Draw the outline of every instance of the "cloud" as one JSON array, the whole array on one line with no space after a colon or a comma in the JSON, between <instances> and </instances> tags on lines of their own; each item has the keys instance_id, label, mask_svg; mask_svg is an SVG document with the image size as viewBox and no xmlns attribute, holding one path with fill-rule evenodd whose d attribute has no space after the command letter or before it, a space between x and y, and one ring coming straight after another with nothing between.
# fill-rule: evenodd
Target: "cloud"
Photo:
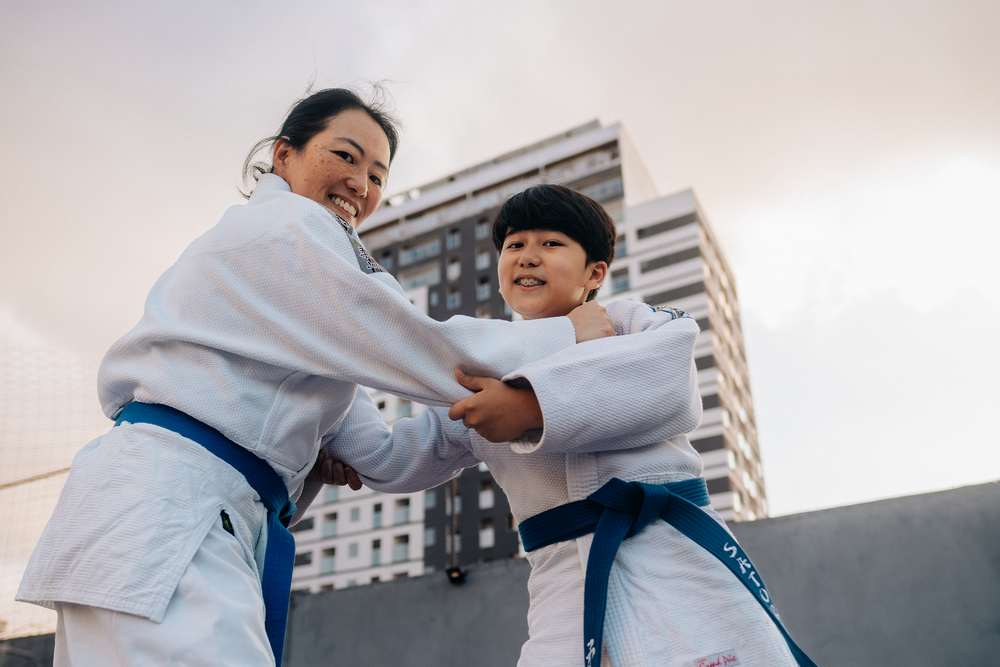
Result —
<instances>
[{"instance_id":1,"label":"cloud","mask_svg":"<svg viewBox=\"0 0 1000 667\"><path fill-rule=\"evenodd\" d=\"M840 316L844 310L877 294L891 294L909 307L928 314L946 303L969 294L1000 307L1000 297L994 288L1000 281L1000 265L992 256L1000 242L1000 155L983 155L969 152L951 155L921 155L898 158L857 173L839 183L799 190L741 215L738 224L730 226L728 238L737 269L743 310L755 313L768 328L776 328L800 311L831 320Z\"/></svg>"}]
</instances>

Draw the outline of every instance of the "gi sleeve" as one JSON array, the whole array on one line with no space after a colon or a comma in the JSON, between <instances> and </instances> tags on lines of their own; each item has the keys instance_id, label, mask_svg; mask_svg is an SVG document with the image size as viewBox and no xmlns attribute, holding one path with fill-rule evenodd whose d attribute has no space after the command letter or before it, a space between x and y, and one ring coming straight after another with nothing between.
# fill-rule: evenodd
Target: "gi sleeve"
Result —
<instances>
[{"instance_id":1,"label":"gi sleeve","mask_svg":"<svg viewBox=\"0 0 1000 667\"><path fill-rule=\"evenodd\" d=\"M443 323L432 319L409 302L392 276L383 272L368 274L359 268L351 238L321 205L291 193L270 191L251 199L250 204L231 208L216 227L193 243L153 287L141 323L120 343L129 349L111 349L110 358L155 357L154 347L177 343L196 349L217 350L230 357L373 387L426 404L449 405L471 393L456 382L453 369L460 367L472 374L498 378L530 361L540 359L575 342L575 331L568 317L520 323L457 316ZM108 413L115 414L132 396L128 381L115 387L111 373L101 403L114 406Z\"/></svg>"},{"instance_id":2,"label":"gi sleeve","mask_svg":"<svg viewBox=\"0 0 1000 667\"><path fill-rule=\"evenodd\" d=\"M337 433L323 443L323 448L329 456L355 469L364 485L373 490L388 493L409 493L431 488L451 479L464 469L478 464L479 460L472 452L470 433L462 424L448 419L447 408L427 407L417 417L401 419L390 428L382 421L379 412L364 389L359 386L353 404ZM320 481L307 479L296 503L298 509L293 524L304 513L324 485Z\"/></svg>"},{"instance_id":3,"label":"gi sleeve","mask_svg":"<svg viewBox=\"0 0 1000 667\"><path fill-rule=\"evenodd\" d=\"M425 408L418 417L401 419L393 424L391 430L381 420L377 409L363 389L359 389L354 404L348 414L343 425L334 438L323 446L328 454L354 468L365 485L377 491L396 493L407 493L433 487L450 479L466 468L477 464L480 460L472 453L470 433L460 422L453 422L447 418L447 408Z\"/></svg>"},{"instance_id":4,"label":"gi sleeve","mask_svg":"<svg viewBox=\"0 0 1000 667\"><path fill-rule=\"evenodd\" d=\"M693 356L693 349L699 330L695 321L681 312L670 309L658 310L642 303L615 302L607 306L619 336L585 342L541 360L527 364L502 379L529 382L536 394L544 416L544 430L536 442L528 438L511 442L512 450L519 453L544 452L552 453L606 451L632 448L659 442L693 430L700 423L702 408Z\"/></svg>"}]
</instances>

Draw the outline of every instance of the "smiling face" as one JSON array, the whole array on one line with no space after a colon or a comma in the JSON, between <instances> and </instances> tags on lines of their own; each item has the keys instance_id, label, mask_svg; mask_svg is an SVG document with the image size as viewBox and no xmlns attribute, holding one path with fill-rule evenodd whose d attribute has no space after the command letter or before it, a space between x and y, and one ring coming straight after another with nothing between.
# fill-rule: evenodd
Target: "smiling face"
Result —
<instances>
[{"instance_id":1,"label":"smiling face","mask_svg":"<svg viewBox=\"0 0 1000 667\"><path fill-rule=\"evenodd\" d=\"M286 181L294 193L317 202L337 214L356 228L377 209L382 197L390 159L389 142L383 129L366 112L356 109L348 109L331 118L325 129L317 134L301 149L292 148L285 139L276 140L273 156L274 173Z\"/></svg>"},{"instance_id":2,"label":"smiling face","mask_svg":"<svg viewBox=\"0 0 1000 667\"><path fill-rule=\"evenodd\" d=\"M561 232L535 229L513 232L505 237L498 264L498 275L501 293L508 305L525 319L564 316L585 301L589 291L600 286L607 273L608 267L605 261L587 262L586 252L578 242Z\"/></svg>"}]
</instances>

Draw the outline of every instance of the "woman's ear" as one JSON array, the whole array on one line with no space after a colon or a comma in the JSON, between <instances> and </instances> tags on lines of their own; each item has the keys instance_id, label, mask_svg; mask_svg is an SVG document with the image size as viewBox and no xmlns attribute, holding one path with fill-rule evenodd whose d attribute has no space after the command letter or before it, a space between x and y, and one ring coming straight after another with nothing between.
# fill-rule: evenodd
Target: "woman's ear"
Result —
<instances>
[{"instance_id":1,"label":"woman's ear","mask_svg":"<svg viewBox=\"0 0 1000 667\"><path fill-rule=\"evenodd\" d=\"M285 137L280 137L275 140L272 156L273 173L287 181L287 177L288 161L295 152Z\"/></svg>"},{"instance_id":2,"label":"woman's ear","mask_svg":"<svg viewBox=\"0 0 1000 667\"><path fill-rule=\"evenodd\" d=\"M588 266L589 276L584 288L589 290L596 289L601 286L607 276L608 270L608 264L604 261L598 261Z\"/></svg>"}]
</instances>

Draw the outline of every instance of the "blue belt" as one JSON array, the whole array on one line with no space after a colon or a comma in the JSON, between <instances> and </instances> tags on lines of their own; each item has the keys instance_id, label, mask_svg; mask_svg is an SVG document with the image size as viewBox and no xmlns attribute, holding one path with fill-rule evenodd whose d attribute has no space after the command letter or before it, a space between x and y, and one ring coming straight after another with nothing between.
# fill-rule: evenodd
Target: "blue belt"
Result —
<instances>
[{"instance_id":1,"label":"blue belt","mask_svg":"<svg viewBox=\"0 0 1000 667\"><path fill-rule=\"evenodd\" d=\"M535 515L518 525L524 549L529 552L548 545L594 533L586 573L584 597L584 656L586 667L591 667L594 658L600 663L607 598L607 586L611 568L619 547L624 539L635 535L656 518L661 518L723 562L751 592L776 624L798 664L803 667L817 667L793 641L783 626L762 580L749 559L731 535L698 506L709 505L709 499L704 479L699 478L663 485L653 485L614 478L585 499L569 503Z\"/></svg>"},{"instance_id":2,"label":"blue belt","mask_svg":"<svg viewBox=\"0 0 1000 667\"><path fill-rule=\"evenodd\" d=\"M240 472L260 497L267 510L268 530L262 581L262 590L265 607L265 628L277 667L281 665L295 550L294 538L287 529L287 524L295 512L295 505L290 501L285 484L267 462L230 440L213 428L180 411L165 405L132 402L123 409L116 422L116 426L123 422L152 424L174 432L199 444Z\"/></svg>"}]
</instances>

